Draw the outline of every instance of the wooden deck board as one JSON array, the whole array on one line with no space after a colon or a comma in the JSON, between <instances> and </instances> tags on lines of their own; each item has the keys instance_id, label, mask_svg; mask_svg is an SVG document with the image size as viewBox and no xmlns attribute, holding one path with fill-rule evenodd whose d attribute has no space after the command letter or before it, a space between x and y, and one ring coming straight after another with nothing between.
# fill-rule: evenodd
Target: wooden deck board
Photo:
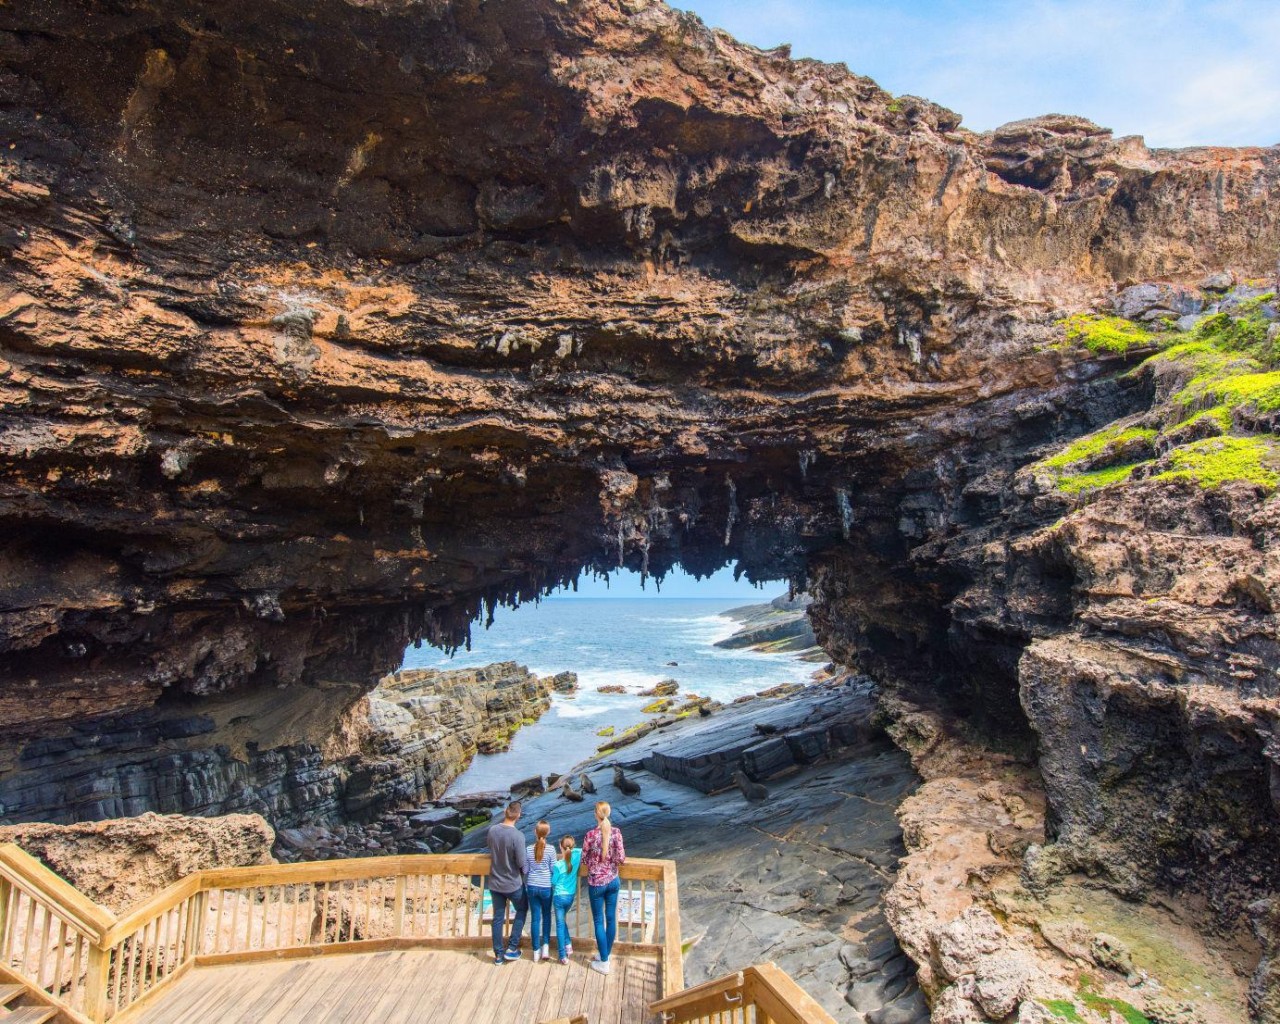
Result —
<instances>
[{"instance_id":1,"label":"wooden deck board","mask_svg":"<svg viewBox=\"0 0 1280 1024\"><path fill-rule=\"evenodd\" d=\"M179 980L136 1018L136 1024L412 1024L429 1018L434 1024L527 1024L586 1012L591 1024L651 1024L646 1003L659 997L659 969L655 960L614 957L612 973L606 977L590 971L583 957L563 966L553 961L535 964L527 957L497 968L487 952L440 950L403 950L313 958L301 961L240 964L196 968Z\"/></svg>"}]
</instances>

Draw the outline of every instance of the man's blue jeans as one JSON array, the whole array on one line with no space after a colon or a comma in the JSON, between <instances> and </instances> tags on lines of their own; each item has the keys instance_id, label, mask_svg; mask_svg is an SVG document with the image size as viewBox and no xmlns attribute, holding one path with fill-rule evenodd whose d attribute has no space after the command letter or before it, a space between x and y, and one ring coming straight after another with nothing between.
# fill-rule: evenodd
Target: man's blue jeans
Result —
<instances>
[{"instance_id":1,"label":"man's blue jeans","mask_svg":"<svg viewBox=\"0 0 1280 1024\"><path fill-rule=\"evenodd\" d=\"M519 891L512 893L502 893L490 889L493 913L492 924L492 940L495 959L504 955L503 934L508 902L514 909L515 914L509 939L505 948L513 951L518 949L523 931L528 907L528 900L523 886Z\"/></svg>"},{"instance_id":2,"label":"man's blue jeans","mask_svg":"<svg viewBox=\"0 0 1280 1024\"><path fill-rule=\"evenodd\" d=\"M599 959L608 962L616 936L617 926L616 911L620 882L617 877L610 882L600 886L590 885L588 889Z\"/></svg>"},{"instance_id":3,"label":"man's blue jeans","mask_svg":"<svg viewBox=\"0 0 1280 1024\"><path fill-rule=\"evenodd\" d=\"M534 952L537 953L541 948L549 945L551 929L552 891L550 887L526 886L526 892L530 907L531 933L531 941Z\"/></svg>"},{"instance_id":4,"label":"man's blue jeans","mask_svg":"<svg viewBox=\"0 0 1280 1024\"><path fill-rule=\"evenodd\" d=\"M555 929L558 953L558 958L562 960L567 957L567 947L572 943L566 919L567 911L574 905L576 894L571 893L553 895L553 905L555 917Z\"/></svg>"}]
</instances>

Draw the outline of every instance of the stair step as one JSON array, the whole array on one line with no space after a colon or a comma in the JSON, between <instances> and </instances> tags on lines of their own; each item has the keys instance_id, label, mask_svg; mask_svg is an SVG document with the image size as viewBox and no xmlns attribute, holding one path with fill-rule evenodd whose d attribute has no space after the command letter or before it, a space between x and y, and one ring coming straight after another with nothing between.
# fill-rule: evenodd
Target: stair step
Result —
<instances>
[{"instance_id":1,"label":"stair step","mask_svg":"<svg viewBox=\"0 0 1280 1024\"><path fill-rule=\"evenodd\" d=\"M53 1008L34 1006L24 1006L11 1010L6 1014L0 1013L0 1024L43 1024L57 1015L57 1011Z\"/></svg>"},{"instance_id":2,"label":"stair step","mask_svg":"<svg viewBox=\"0 0 1280 1024\"><path fill-rule=\"evenodd\" d=\"M18 996L22 994L25 990L22 985L12 984L0 984L0 1006L5 1006Z\"/></svg>"}]
</instances>

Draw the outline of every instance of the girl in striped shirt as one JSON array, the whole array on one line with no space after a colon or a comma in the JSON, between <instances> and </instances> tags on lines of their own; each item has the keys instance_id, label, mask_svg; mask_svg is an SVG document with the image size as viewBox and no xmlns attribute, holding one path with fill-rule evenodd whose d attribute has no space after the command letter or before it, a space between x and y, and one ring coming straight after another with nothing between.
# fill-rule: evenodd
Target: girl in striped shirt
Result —
<instances>
[{"instance_id":1,"label":"girl in striped shirt","mask_svg":"<svg viewBox=\"0 0 1280 1024\"><path fill-rule=\"evenodd\" d=\"M552 908L552 868L556 855L547 841L551 825L545 820L540 820L535 827L536 842L529 845L526 852L528 869L526 888L531 913L531 934L534 962L549 958L549 949Z\"/></svg>"}]
</instances>

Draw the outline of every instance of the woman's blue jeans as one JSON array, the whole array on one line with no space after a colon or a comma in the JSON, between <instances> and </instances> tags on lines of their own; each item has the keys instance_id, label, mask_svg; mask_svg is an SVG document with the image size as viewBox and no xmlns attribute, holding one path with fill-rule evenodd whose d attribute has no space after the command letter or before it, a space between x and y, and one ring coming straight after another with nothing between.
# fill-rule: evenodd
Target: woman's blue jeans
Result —
<instances>
[{"instance_id":1,"label":"woman's blue jeans","mask_svg":"<svg viewBox=\"0 0 1280 1024\"><path fill-rule=\"evenodd\" d=\"M589 885L588 888L599 959L608 962L616 936L617 928L617 904L620 882L617 877L601 886Z\"/></svg>"},{"instance_id":2,"label":"woman's blue jeans","mask_svg":"<svg viewBox=\"0 0 1280 1024\"><path fill-rule=\"evenodd\" d=\"M567 957L567 948L571 943L571 937L566 919L567 912L574 904L577 893L554 894L553 901L558 958L562 960Z\"/></svg>"},{"instance_id":3,"label":"woman's blue jeans","mask_svg":"<svg viewBox=\"0 0 1280 1024\"><path fill-rule=\"evenodd\" d=\"M533 951L536 953L544 947L549 945L551 928L552 891L550 887L526 886L529 901L531 918L531 937Z\"/></svg>"}]
</instances>

